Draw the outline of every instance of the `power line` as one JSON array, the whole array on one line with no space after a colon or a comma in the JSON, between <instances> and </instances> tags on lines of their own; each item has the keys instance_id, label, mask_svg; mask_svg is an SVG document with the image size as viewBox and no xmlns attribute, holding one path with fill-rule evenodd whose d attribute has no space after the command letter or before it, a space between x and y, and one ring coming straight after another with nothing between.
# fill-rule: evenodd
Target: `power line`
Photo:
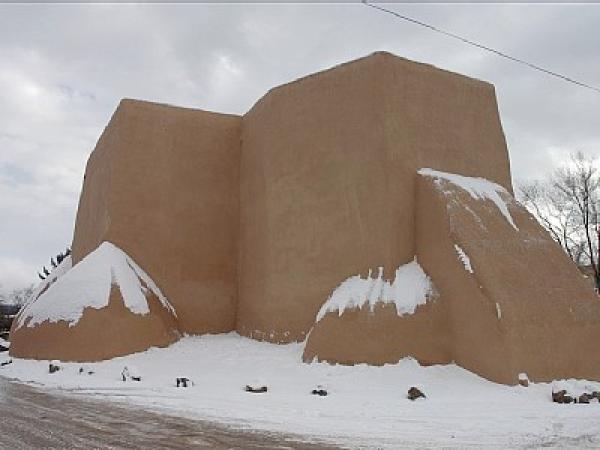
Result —
<instances>
[{"instance_id":1,"label":"power line","mask_svg":"<svg viewBox=\"0 0 600 450\"><path fill-rule=\"evenodd\" d=\"M373 8L392 15L398 18L409 22L429 29L436 32L463 42L467 44L495 54L506 59L522 64L536 70L574 84L600 93L600 88L581 82L569 77L534 64L512 56L495 49L491 48L450 32L438 28L434 26L409 17L388 9L367 2L367 0L360 1L366 6Z\"/></svg>"}]
</instances>

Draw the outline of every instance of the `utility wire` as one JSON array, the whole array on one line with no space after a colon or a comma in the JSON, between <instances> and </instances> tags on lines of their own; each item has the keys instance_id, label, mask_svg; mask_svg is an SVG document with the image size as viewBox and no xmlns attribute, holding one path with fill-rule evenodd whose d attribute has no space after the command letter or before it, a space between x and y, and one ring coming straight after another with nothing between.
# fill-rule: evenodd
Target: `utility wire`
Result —
<instances>
[{"instance_id":1,"label":"utility wire","mask_svg":"<svg viewBox=\"0 0 600 450\"><path fill-rule=\"evenodd\" d=\"M449 37L456 39L470 45L495 54L499 56L524 65L536 70L574 84L600 93L600 88L578 81L569 77L509 55L505 53L470 40L461 36L455 34L438 28L434 26L409 17L396 12L368 2L367 0L360 1L366 6L373 8L392 15L398 18L426 28Z\"/></svg>"}]
</instances>

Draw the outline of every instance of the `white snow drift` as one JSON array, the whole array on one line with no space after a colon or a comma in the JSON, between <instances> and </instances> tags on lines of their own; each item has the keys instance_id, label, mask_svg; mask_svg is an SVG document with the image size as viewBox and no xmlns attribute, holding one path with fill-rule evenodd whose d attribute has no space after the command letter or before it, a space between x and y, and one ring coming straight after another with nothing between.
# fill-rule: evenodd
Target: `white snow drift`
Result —
<instances>
[{"instance_id":1,"label":"white snow drift","mask_svg":"<svg viewBox=\"0 0 600 450\"><path fill-rule=\"evenodd\" d=\"M514 221L508 209L508 205L502 196L511 198L507 190L503 187L486 179L477 177L468 177L456 174L438 171L428 168L423 168L418 171L419 174L447 181L455 185L468 192L475 200L483 200L487 199L493 202L512 227L516 230L519 230Z\"/></svg>"},{"instance_id":2,"label":"white snow drift","mask_svg":"<svg viewBox=\"0 0 600 450\"><path fill-rule=\"evenodd\" d=\"M391 282L383 278L383 267L379 268L378 276L374 278L370 270L366 279L357 274L347 279L339 286L334 291L318 312L315 323L320 321L327 313L337 311L340 317L347 309L360 308L367 304L372 312L376 303L394 303L398 315L412 314L419 305L425 304L434 291L432 284L429 278L415 259L415 260L398 268L395 273L395 280Z\"/></svg>"},{"instance_id":3,"label":"white snow drift","mask_svg":"<svg viewBox=\"0 0 600 450\"><path fill-rule=\"evenodd\" d=\"M18 328L26 324L29 327L47 321L51 322L66 321L71 326L75 325L80 319L86 307L101 309L108 305L111 285L118 285L125 305L132 313L144 315L150 312L146 298L144 294L148 288L158 297L163 306L175 314L173 308L152 280L127 254L110 242L104 242L95 250L61 276L44 292L25 306L19 315L17 324Z\"/></svg>"}]
</instances>

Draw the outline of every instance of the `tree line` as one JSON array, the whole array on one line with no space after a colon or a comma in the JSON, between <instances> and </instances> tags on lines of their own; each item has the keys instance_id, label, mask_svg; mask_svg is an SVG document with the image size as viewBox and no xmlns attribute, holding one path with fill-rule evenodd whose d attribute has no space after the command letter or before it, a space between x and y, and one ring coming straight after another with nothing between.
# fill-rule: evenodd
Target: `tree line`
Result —
<instances>
[{"instance_id":1,"label":"tree line","mask_svg":"<svg viewBox=\"0 0 600 450\"><path fill-rule=\"evenodd\" d=\"M538 220L573 261L579 267L593 276L596 290L600 292L600 175L595 158L587 156L580 152L574 154L560 167L550 174L545 179L521 184L516 191L518 199Z\"/></svg>"}]
</instances>

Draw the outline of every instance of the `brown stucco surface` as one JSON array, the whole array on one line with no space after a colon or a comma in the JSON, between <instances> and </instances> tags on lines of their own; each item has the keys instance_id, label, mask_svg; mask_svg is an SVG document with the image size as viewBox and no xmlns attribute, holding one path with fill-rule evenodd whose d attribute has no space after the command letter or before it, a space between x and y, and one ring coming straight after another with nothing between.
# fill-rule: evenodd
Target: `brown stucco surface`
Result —
<instances>
[{"instance_id":1,"label":"brown stucco surface","mask_svg":"<svg viewBox=\"0 0 600 450\"><path fill-rule=\"evenodd\" d=\"M14 325L11 331L11 345L10 352L12 356L46 360L59 359L63 361L98 361L145 350L153 346L164 347L177 341L180 336L176 320L151 291L146 293L150 313L143 315L133 313L125 306L118 286L112 285L107 306L100 309L86 308L80 320L72 327L66 321L51 322L47 321L33 327L28 327L27 322L21 327Z\"/></svg>"},{"instance_id":2,"label":"brown stucco surface","mask_svg":"<svg viewBox=\"0 0 600 450\"><path fill-rule=\"evenodd\" d=\"M526 210L508 194L504 196L518 231L513 228L492 201L473 198L467 191L443 179L438 184L430 176L417 176L416 229L416 254L419 263L431 279L439 296L418 307L415 314L398 317L394 308L352 310L341 315L329 313L315 325L307 341L304 356L305 361L316 359L347 364L359 362L378 364L396 362L402 357L411 356L426 364L454 362L489 379L503 383L516 384L519 373L526 373L532 381L546 381L569 377L598 379L600 372L600 351L595 344L600 338L600 302L572 262ZM469 272L459 258L455 244L468 255L473 272Z\"/></svg>"},{"instance_id":3,"label":"brown stucco surface","mask_svg":"<svg viewBox=\"0 0 600 450\"><path fill-rule=\"evenodd\" d=\"M575 378L596 379L600 378L600 351L595 344L600 338L600 300L568 257L529 213L509 196L505 196L510 213L519 231L512 227L492 202L473 199L467 192L443 180L437 189L429 176L419 179L420 238L417 252L424 269L430 274L451 310L452 338L455 343L454 360L462 366L493 380L508 383L516 383L518 374L524 371L533 381L546 381L558 378ZM463 271L469 280L459 279L460 264L449 265L454 244L458 245L469 255L474 274ZM437 198L438 214L446 213L446 220L435 220L425 209L429 198ZM496 304L501 312L499 320ZM478 287L480 294L473 292Z\"/></svg>"},{"instance_id":4,"label":"brown stucco surface","mask_svg":"<svg viewBox=\"0 0 600 450\"><path fill-rule=\"evenodd\" d=\"M311 327L317 312L333 287L350 275L380 266L394 268L413 259L415 252L415 227L414 220L416 171L422 167L452 170L462 174L483 176L511 189L508 154L498 115L493 85L382 53L377 54L273 89L244 116L242 136L239 286L237 329L241 334L277 342L301 341Z\"/></svg>"},{"instance_id":5,"label":"brown stucco surface","mask_svg":"<svg viewBox=\"0 0 600 450\"><path fill-rule=\"evenodd\" d=\"M104 241L111 241L138 262L157 284L178 312L182 332L197 333L230 331L234 327L237 290L237 247L239 199L239 134L241 121L239 117L137 101L122 100L88 162L75 228L73 244L73 259L74 265Z\"/></svg>"},{"instance_id":6,"label":"brown stucco surface","mask_svg":"<svg viewBox=\"0 0 600 450\"><path fill-rule=\"evenodd\" d=\"M514 383L518 372L526 372L533 381L574 376L600 380L600 362L594 344L600 337L598 300L576 269L528 213L513 201L509 162L493 85L384 53L377 53L272 89L242 117L129 100L122 101L89 158L72 241L74 264L107 240L121 248L147 272L177 311L177 321L167 326L155 316L131 321L126 312L111 304L103 310L87 311L76 326L46 323L16 331L10 353L26 356L92 360L138 351L151 342L170 343L171 330L194 334L237 331L243 335L278 343L306 340L305 361L383 364L411 355L424 364L455 362L494 381ZM387 274L416 257L434 285L437 293L411 315L398 316L393 303L327 315L315 325L316 315L333 290L348 277L382 266ZM519 231L513 229L492 202L471 198L468 193L448 185L445 193L428 177L417 175L422 167L468 176L482 177L502 185ZM109 320L131 322L131 335L116 347L100 348L102 342L95 337ZM470 257L475 274L465 271L453 245L460 245ZM85 343L76 351L74 339Z\"/></svg>"}]
</instances>

